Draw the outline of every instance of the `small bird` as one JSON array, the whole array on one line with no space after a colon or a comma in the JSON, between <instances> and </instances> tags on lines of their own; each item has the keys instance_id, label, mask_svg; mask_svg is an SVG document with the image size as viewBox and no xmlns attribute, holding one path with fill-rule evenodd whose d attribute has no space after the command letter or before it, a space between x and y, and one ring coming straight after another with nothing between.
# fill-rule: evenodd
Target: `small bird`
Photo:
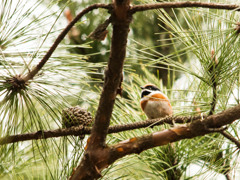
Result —
<instances>
[{"instance_id":1,"label":"small bird","mask_svg":"<svg viewBox=\"0 0 240 180\"><path fill-rule=\"evenodd\" d=\"M161 92L159 88L152 84L147 84L141 87L142 90L141 95L141 102L140 100L141 107L142 109L149 119L152 119L159 118L167 116L171 116L173 112L172 109L170 102L167 96Z\"/></svg>"}]
</instances>

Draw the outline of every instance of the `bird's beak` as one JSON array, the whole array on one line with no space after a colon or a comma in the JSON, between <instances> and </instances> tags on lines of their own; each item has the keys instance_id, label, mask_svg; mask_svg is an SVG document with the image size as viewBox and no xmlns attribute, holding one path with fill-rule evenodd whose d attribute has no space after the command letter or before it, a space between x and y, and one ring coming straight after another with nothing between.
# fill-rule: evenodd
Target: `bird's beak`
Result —
<instances>
[{"instance_id":1,"label":"bird's beak","mask_svg":"<svg viewBox=\"0 0 240 180\"><path fill-rule=\"evenodd\" d=\"M144 87L142 86L139 87L142 89L144 89Z\"/></svg>"}]
</instances>

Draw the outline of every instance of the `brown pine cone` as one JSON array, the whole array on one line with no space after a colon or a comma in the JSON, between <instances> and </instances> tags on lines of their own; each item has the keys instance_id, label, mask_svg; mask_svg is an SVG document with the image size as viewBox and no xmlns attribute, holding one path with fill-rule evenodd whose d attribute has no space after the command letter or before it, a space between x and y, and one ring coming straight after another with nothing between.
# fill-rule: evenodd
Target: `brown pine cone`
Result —
<instances>
[{"instance_id":1,"label":"brown pine cone","mask_svg":"<svg viewBox=\"0 0 240 180\"><path fill-rule=\"evenodd\" d=\"M76 106L74 107L67 108L63 110L62 111L62 121L63 127L69 128L69 127L82 125L85 126L89 126L92 122L92 118L91 113L87 112L87 110L80 108L82 107Z\"/></svg>"},{"instance_id":2,"label":"brown pine cone","mask_svg":"<svg viewBox=\"0 0 240 180\"><path fill-rule=\"evenodd\" d=\"M74 107L67 108L63 110L62 111L62 124L63 128L69 128L75 126L83 126L81 127L90 126L92 123L93 119L91 115L91 113L87 112L87 110L80 108L82 107L76 106ZM80 138L83 139L85 135L81 135Z\"/></svg>"}]
</instances>

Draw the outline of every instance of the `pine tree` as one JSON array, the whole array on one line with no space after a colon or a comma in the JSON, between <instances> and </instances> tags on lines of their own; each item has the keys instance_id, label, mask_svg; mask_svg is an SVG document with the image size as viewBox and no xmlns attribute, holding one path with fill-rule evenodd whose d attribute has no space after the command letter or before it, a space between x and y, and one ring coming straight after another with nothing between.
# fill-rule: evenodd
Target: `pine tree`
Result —
<instances>
[{"instance_id":1,"label":"pine tree","mask_svg":"<svg viewBox=\"0 0 240 180\"><path fill-rule=\"evenodd\" d=\"M229 179L237 178L239 163L238 153L240 148L238 121L240 117L239 96L240 89L239 76L239 7L226 0L220 4L216 1L207 2L201 1L181 2L183 1L161 2L138 1L134 2L115 0L110 4L90 4L87 8L77 7L76 2L67 1L51 2L40 1L2 0L0 14L0 68L0 179L91 179L95 178L110 179L210 179L222 177ZM175 116L161 119L148 120L139 107L140 95L140 86L149 82L154 83L170 98ZM146 26L141 18L143 11L148 11L148 19L158 23L159 29L155 37L151 28L147 30L151 35L140 34ZM105 41L90 40L89 32L103 40L106 35ZM84 19L85 14L92 11L91 19ZM100 49L101 45L110 52L103 54ZM86 28L89 22L95 31ZM104 12L104 16L93 18ZM171 126L173 120L178 126ZM144 42L144 37L152 37L149 39ZM95 61L93 56L102 58ZM92 46L94 52L88 52ZM162 75L163 68L167 76ZM94 120L92 127L88 125ZM73 30L77 33L73 37ZM87 36L85 41L82 35Z\"/></svg>"}]
</instances>

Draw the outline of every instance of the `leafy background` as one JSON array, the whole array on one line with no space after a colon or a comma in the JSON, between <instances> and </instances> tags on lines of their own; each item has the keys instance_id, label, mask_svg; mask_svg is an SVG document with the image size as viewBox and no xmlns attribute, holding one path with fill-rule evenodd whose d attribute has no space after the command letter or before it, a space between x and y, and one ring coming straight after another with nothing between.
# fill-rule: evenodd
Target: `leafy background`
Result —
<instances>
[{"instance_id":1,"label":"leafy background","mask_svg":"<svg viewBox=\"0 0 240 180\"><path fill-rule=\"evenodd\" d=\"M9 135L61 128L61 113L64 108L77 105L87 109L94 115L96 111L103 81L104 70L108 59L111 38L111 27L105 40L100 42L91 40L87 36L101 23L109 16L104 10L96 10L86 16L78 23L61 44L39 74L25 88L17 92L12 90L7 82L8 78L21 74L25 74L39 62L59 33L67 24L66 10L74 16L83 8L95 1L46 1L2 0L0 7L0 111L0 130L1 138ZM123 97L117 99L114 108L111 125L123 124L145 120L146 118L139 106L140 94L140 86L149 82L156 84L170 99L175 115L192 115L201 113L208 114L212 105L214 84L217 84L216 91L217 95L215 114L229 107L239 104L239 34L235 30L239 17L239 13L234 11L216 10L197 8L188 8L184 9L165 9L135 14L129 35L127 57L124 69ZM103 179L225 179L226 174L229 170L234 180L239 178L239 152L235 145L217 133L188 140L184 140L161 147L154 148L137 155L128 156L119 160L103 172ZM87 137L82 141L77 137L71 136L44 140L22 142L0 146L0 179L66 179L78 164L84 151ZM140 129L108 135L107 142L113 144L125 139L146 134L170 127L166 125L157 127ZM239 130L238 121L229 126L228 130L237 140ZM222 4L237 3L237 1L221 0ZM147 3L151 1L134 1L135 4Z\"/></svg>"}]
</instances>

